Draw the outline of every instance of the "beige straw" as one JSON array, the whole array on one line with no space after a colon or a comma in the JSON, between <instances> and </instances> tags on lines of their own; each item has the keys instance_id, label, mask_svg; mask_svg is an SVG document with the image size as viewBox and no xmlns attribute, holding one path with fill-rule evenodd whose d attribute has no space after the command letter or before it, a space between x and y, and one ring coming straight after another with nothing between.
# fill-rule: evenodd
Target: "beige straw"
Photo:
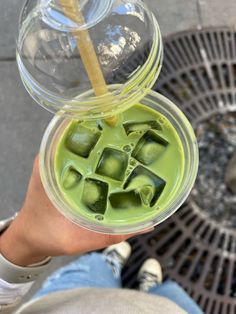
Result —
<instances>
[{"instance_id":1,"label":"beige straw","mask_svg":"<svg viewBox=\"0 0 236 314\"><path fill-rule=\"evenodd\" d=\"M77 46L79 50L83 63L92 86L94 90L96 96L104 95L109 93L103 74L101 69L100 64L95 51L91 38L87 29L83 29L76 33L77 41ZM85 24L84 18L80 9L79 0L60 0L62 6L65 14L68 18L72 20L81 25ZM117 116L113 116L106 119L105 121L111 126L115 126L118 120Z\"/></svg>"}]
</instances>

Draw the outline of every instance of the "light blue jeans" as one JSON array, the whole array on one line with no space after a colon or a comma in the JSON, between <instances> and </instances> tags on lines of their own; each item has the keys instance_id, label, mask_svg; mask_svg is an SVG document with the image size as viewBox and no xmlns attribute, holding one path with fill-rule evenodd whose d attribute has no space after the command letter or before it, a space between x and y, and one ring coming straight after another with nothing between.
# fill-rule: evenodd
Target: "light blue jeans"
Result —
<instances>
[{"instance_id":1,"label":"light blue jeans","mask_svg":"<svg viewBox=\"0 0 236 314\"><path fill-rule=\"evenodd\" d=\"M108 288L122 288L121 278L115 278L109 264L107 264L103 255L99 253L93 253L80 257L79 259L60 269L47 279L43 286L33 298L41 297L54 292L77 288L93 287ZM203 314L203 312L179 285L172 281L167 281L162 284L154 287L147 293L149 293L164 297L171 300L185 310L188 314Z\"/></svg>"}]
</instances>

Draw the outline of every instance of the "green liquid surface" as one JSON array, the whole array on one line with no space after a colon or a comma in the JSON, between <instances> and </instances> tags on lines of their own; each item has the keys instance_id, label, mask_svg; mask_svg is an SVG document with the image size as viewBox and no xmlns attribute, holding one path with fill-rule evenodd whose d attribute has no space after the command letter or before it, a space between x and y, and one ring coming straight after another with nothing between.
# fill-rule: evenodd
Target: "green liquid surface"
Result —
<instances>
[{"instance_id":1,"label":"green liquid surface","mask_svg":"<svg viewBox=\"0 0 236 314\"><path fill-rule=\"evenodd\" d=\"M95 221L103 225L120 226L128 224L145 222L154 218L164 210L176 197L183 178L184 168L184 154L182 144L174 127L163 115L154 110L140 104L134 106L122 114L116 127L110 127L103 121L92 121L86 122L72 121L66 128L57 146L55 156L55 171L58 187L75 215L79 214L91 221Z\"/></svg>"}]
</instances>

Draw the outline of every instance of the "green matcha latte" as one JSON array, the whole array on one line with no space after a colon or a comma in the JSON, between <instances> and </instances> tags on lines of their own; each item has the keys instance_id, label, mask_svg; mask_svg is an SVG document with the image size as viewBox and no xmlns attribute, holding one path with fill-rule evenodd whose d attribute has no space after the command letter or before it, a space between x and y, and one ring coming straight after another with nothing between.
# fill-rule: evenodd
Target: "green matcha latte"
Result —
<instances>
[{"instance_id":1,"label":"green matcha latte","mask_svg":"<svg viewBox=\"0 0 236 314\"><path fill-rule=\"evenodd\" d=\"M56 148L54 167L57 183L61 192L75 213L78 212L89 220L99 222L104 225L120 226L132 223L142 223L154 218L175 198L183 177L185 159L182 145L176 130L166 118L158 112L143 105L136 105L120 115L117 127L110 127L102 120L82 122L73 120L66 128Z\"/></svg>"}]
</instances>

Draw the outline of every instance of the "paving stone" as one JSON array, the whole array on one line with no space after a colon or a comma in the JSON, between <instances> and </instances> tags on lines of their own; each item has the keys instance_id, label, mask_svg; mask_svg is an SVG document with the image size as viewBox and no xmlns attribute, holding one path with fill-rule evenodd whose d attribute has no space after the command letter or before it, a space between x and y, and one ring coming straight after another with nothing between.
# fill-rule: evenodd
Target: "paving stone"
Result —
<instances>
[{"instance_id":1,"label":"paving stone","mask_svg":"<svg viewBox=\"0 0 236 314\"><path fill-rule=\"evenodd\" d=\"M0 62L0 148L0 197L1 201L0 210L0 218L9 215L20 208L24 199L29 177L31 173L34 158L38 151L43 133L52 115L39 107L34 102L25 90L19 78L17 66L15 62Z\"/></svg>"},{"instance_id":2,"label":"paving stone","mask_svg":"<svg viewBox=\"0 0 236 314\"><path fill-rule=\"evenodd\" d=\"M236 1L234 0L226 0L222 2L223 1L215 0L197 0L199 1L201 16L202 24L204 27L213 26L218 26L231 25L235 26L236 24L235 14L236 10Z\"/></svg>"},{"instance_id":3,"label":"paving stone","mask_svg":"<svg viewBox=\"0 0 236 314\"><path fill-rule=\"evenodd\" d=\"M25 0L8 0L6 1L1 1L0 6L0 59L5 58L14 58L15 56L15 40L17 32L18 24L18 20L21 8Z\"/></svg>"},{"instance_id":4,"label":"paving stone","mask_svg":"<svg viewBox=\"0 0 236 314\"><path fill-rule=\"evenodd\" d=\"M199 19L196 1L190 0L192 1L186 0L147 0L145 1L155 14L158 20L163 36L165 36L175 32L182 31L189 28L196 28L199 24Z\"/></svg>"}]
</instances>

